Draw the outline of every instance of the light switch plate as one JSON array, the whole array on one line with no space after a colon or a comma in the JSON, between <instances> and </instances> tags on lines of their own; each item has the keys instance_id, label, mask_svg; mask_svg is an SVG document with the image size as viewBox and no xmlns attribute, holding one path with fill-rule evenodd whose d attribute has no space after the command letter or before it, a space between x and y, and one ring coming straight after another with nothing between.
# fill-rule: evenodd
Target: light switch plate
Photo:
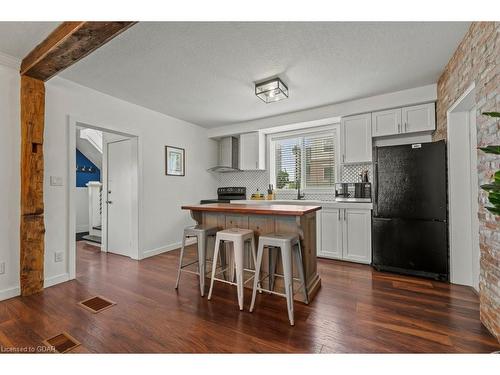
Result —
<instances>
[{"instance_id":1,"label":"light switch plate","mask_svg":"<svg viewBox=\"0 0 500 375\"><path fill-rule=\"evenodd\" d=\"M57 262L62 262L64 258L64 256L63 252L55 252L54 255L54 261Z\"/></svg>"},{"instance_id":2,"label":"light switch plate","mask_svg":"<svg viewBox=\"0 0 500 375\"><path fill-rule=\"evenodd\" d=\"M0 275L6 274L5 273L5 262L0 262Z\"/></svg>"},{"instance_id":3,"label":"light switch plate","mask_svg":"<svg viewBox=\"0 0 500 375\"><path fill-rule=\"evenodd\" d=\"M50 176L50 185L53 186L61 186L63 185L63 181L62 177L58 176Z\"/></svg>"}]
</instances>

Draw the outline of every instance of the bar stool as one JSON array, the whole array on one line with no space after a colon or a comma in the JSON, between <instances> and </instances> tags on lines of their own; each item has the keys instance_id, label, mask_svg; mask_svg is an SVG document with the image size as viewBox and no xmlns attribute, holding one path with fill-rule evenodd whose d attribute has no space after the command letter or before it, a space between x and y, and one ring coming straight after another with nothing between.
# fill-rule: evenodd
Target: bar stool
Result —
<instances>
[{"instance_id":1,"label":"bar stool","mask_svg":"<svg viewBox=\"0 0 500 375\"><path fill-rule=\"evenodd\" d=\"M236 285L237 289L238 302L240 310L243 310L244 294L244 284L251 280L255 276L253 275L245 281L244 279L244 271L256 272L254 270L246 269L244 267L244 252L246 244L250 243L253 262L256 264L256 251L254 233L252 230L237 228L235 228L218 231L216 235L216 239L213 262L217 261L221 243L224 242L229 242L233 244L235 275L236 273L236 284L231 276L230 281L216 277L216 268L212 267L212 272L209 292L208 296L208 300L210 300L212 295L214 280L232 285ZM223 272L223 269L219 274Z\"/></svg>"},{"instance_id":2,"label":"bar stool","mask_svg":"<svg viewBox=\"0 0 500 375\"><path fill-rule=\"evenodd\" d=\"M289 321L292 326L294 325L294 315L293 298L294 294L293 287L293 280L299 280L304 291L306 302L308 305L308 292L305 277L302 259L302 254L299 236L296 234L288 234L272 233L259 236L259 241L257 255L256 270L255 274L250 312L253 312L256 296L256 291L260 292L264 291L273 294L286 297ZM270 262L269 274L260 280L260 270L262 261L263 253L265 246L269 249L270 254L269 258ZM285 294L274 291L274 279L276 276L284 278ZM283 269L283 275L275 274L276 261L278 249L280 250L282 259ZM293 268L292 251L295 257L296 265L299 274L299 278L293 278ZM269 289L264 289L260 284L265 278L269 278Z\"/></svg>"},{"instance_id":3,"label":"bar stool","mask_svg":"<svg viewBox=\"0 0 500 375\"><path fill-rule=\"evenodd\" d=\"M218 228L213 226L201 225L196 225L194 226L186 227L183 232L182 244L181 248L178 272L175 289L178 289L181 272L185 272L195 274L199 276L199 280L201 296L204 297L206 270L206 256L207 240L209 236L215 236ZM193 237L197 239L197 247L198 259L187 264L183 264L185 244L187 238L193 238ZM187 267L198 262L198 272L183 270ZM212 268L215 268L215 262L212 261Z\"/></svg>"}]
</instances>

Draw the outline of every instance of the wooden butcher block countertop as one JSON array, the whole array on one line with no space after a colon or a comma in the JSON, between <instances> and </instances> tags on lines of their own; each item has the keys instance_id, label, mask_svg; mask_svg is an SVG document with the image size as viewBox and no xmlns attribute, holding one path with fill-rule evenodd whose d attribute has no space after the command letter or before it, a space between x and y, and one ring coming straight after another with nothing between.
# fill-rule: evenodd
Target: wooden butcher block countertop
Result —
<instances>
[{"instance_id":1,"label":"wooden butcher block countertop","mask_svg":"<svg viewBox=\"0 0 500 375\"><path fill-rule=\"evenodd\" d=\"M180 207L185 210L208 212L215 212L228 213L245 214L268 215L291 216L301 216L320 210L321 206L284 205L273 205L241 204L219 203L211 203L213 204L193 205L187 205Z\"/></svg>"}]
</instances>

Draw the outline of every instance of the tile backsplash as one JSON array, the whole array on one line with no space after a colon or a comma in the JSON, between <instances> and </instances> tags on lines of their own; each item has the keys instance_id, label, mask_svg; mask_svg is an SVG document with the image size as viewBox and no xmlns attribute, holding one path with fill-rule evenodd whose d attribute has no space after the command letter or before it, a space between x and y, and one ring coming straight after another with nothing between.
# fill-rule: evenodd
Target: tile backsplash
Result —
<instances>
[{"instance_id":1,"label":"tile backsplash","mask_svg":"<svg viewBox=\"0 0 500 375\"><path fill-rule=\"evenodd\" d=\"M270 176L269 171L244 171L242 172L236 172L220 173L218 177L218 187L237 186L242 186L247 188L247 199L250 199L251 194L258 190L266 195L268 186L270 182ZM340 181L345 182L360 182L360 173L364 170L368 170L369 180L371 183L373 176L371 163L361 163L359 164L352 164L343 166L341 170L342 175ZM331 192L306 193L306 199L330 201L335 199L333 188ZM276 199L292 199L296 198L296 191L276 191Z\"/></svg>"},{"instance_id":2,"label":"tile backsplash","mask_svg":"<svg viewBox=\"0 0 500 375\"><path fill-rule=\"evenodd\" d=\"M268 171L244 171L242 172L228 172L219 174L219 183L218 187L228 187L232 186L239 187L246 187L247 193L247 199L250 199L251 194L255 192L258 188L260 192L266 194L270 179Z\"/></svg>"},{"instance_id":3,"label":"tile backsplash","mask_svg":"<svg viewBox=\"0 0 500 375\"><path fill-rule=\"evenodd\" d=\"M364 170L368 170L369 181L372 182L373 178L372 163L361 163L357 164L350 164L342 166L342 172L341 182L361 182L361 178L360 175Z\"/></svg>"}]
</instances>

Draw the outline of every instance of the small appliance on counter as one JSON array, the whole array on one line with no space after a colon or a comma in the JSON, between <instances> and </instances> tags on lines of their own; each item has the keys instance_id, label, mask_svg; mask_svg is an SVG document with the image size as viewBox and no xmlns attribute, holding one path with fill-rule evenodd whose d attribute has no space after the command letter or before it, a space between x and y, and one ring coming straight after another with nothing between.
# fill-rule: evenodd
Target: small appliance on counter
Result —
<instances>
[{"instance_id":1,"label":"small appliance on counter","mask_svg":"<svg viewBox=\"0 0 500 375\"><path fill-rule=\"evenodd\" d=\"M266 199L264 194L259 191L259 189L257 189L256 192L251 194L251 200L264 200Z\"/></svg>"},{"instance_id":2,"label":"small appliance on counter","mask_svg":"<svg viewBox=\"0 0 500 375\"><path fill-rule=\"evenodd\" d=\"M335 197L336 201L341 202L371 202L371 194L372 190L371 183L367 182L359 182L355 183L344 182L340 183L335 183Z\"/></svg>"},{"instance_id":3,"label":"small appliance on counter","mask_svg":"<svg viewBox=\"0 0 500 375\"><path fill-rule=\"evenodd\" d=\"M213 199L201 200L199 204L220 203L230 203L231 200L246 200L246 187L221 187L217 189L218 199Z\"/></svg>"}]
</instances>

